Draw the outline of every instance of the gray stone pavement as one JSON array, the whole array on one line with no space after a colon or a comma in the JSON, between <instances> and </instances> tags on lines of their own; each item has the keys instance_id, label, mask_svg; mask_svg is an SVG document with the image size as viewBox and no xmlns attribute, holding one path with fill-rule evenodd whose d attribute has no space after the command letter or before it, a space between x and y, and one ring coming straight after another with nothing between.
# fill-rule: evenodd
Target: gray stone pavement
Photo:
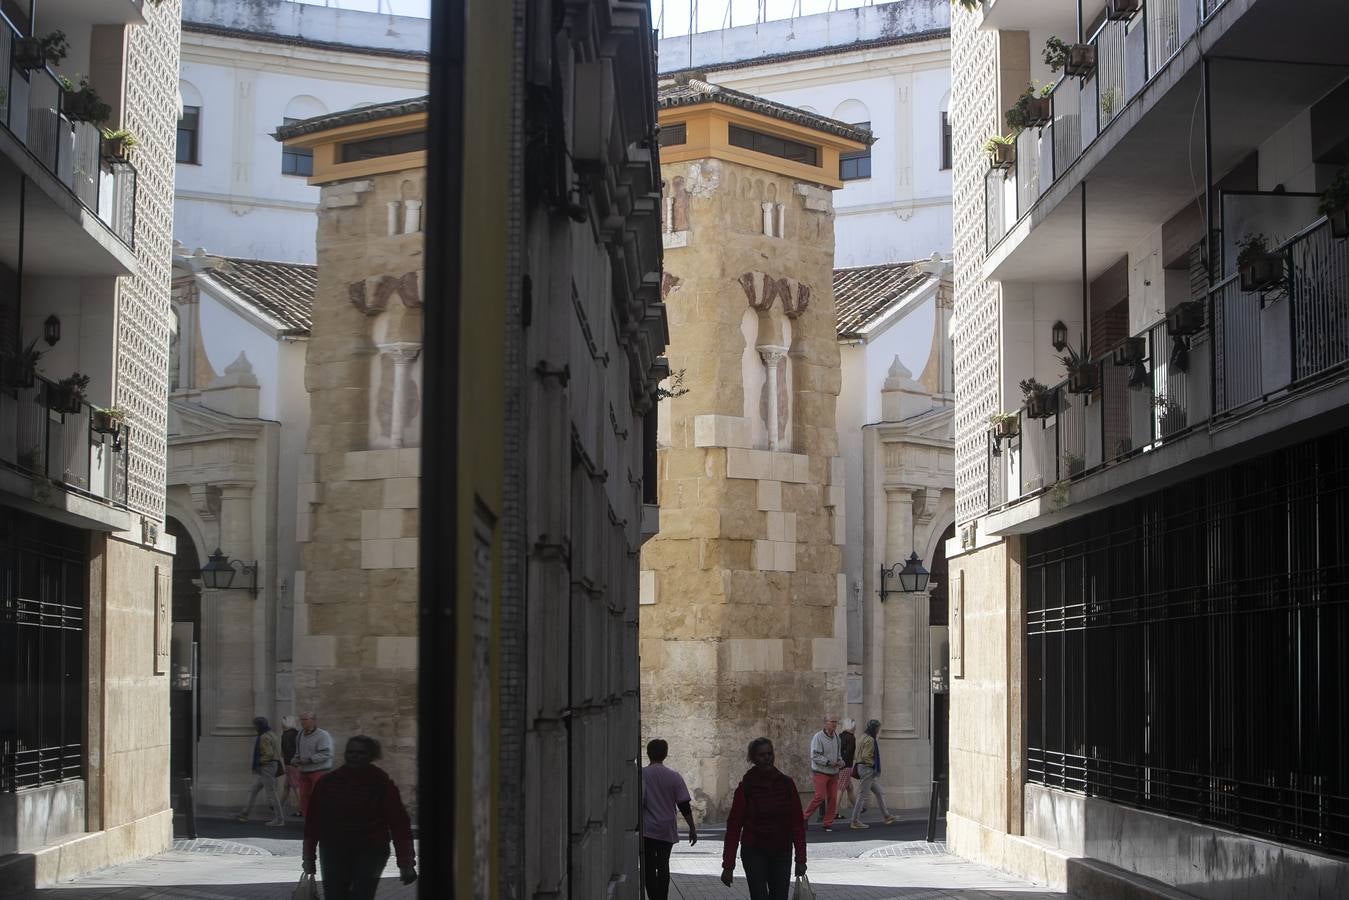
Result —
<instances>
[{"instance_id":1,"label":"gray stone pavement","mask_svg":"<svg viewBox=\"0 0 1349 900\"><path fill-rule=\"evenodd\" d=\"M166 854L112 868L32 894L33 900L288 900L299 878L300 836L296 827L275 830L249 825L218 823L202 829L210 836L178 843ZM942 844L922 842L923 823L903 822L862 831L837 830L827 834L814 827L808 834L809 875L819 900L1064 900L1065 895L950 855ZM749 896L739 869L732 889L719 882L722 835L716 828L706 828L697 846L680 845L672 857L673 886L670 900L743 900ZM379 900L414 900L416 887L399 885L392 860L378 894Z\"/></svg>"}]
</instances>

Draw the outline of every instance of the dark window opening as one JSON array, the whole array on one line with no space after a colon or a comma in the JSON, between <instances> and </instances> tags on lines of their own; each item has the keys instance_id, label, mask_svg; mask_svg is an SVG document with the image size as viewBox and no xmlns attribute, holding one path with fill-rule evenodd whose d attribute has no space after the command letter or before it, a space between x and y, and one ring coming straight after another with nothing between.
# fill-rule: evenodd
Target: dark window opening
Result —
<instances>
[{"instance_id":1,"label":"dark window opening","mask_svg":"<svg viewBox=\"0 0 1349 900\"><path fill-rule=\"evenodd\" d=\"M840 180L847 181L871 178L871 147L869 146L864 150L840 154ZM870 121L854 123L854 127L870 132Z\"/></svg>"},{"instance_id":2,"label":"dark window opening","mask_svg":"<svg viewBox=\"0 0 1349 900\"><path fill-rule=\"evenodd\" d=\"M340 163L356 162L426 150L426 131L418 131L409 133L350 142L342 144L340 150Z\"/></svg>"},{"instance_id":3,"label":"dark window opening","mask_svg":"<svg viewBox=\"0 0 1349 900\"><path fill-rule=\"evenodd\" d=\"M282 154L282 174L300 176L313 176L313 149L305 149L295 148L283 145ZM300 120L286 116L284 123L288 125Z\"/></svg>"},{"instance_id":4,"label":"dark window opening","mask_svg":"<svg viewBox=\"0 0 1349 900\"><path fill-rule=\"evenodd\" d=\"M818 166L818 148L791 140L733 125L729 125L729 143L734 146L812 166Z\"/></svg>"},{"instance_id":5,"label":"dark window opening","mask_svg":"<svg viewBox=\"0 0 1349 900\"><path fill-rule=\"evenodd\" d=\"M948 113L943 110L940 120L941 124L940 131L941 135L940 158L940 170L948 170L952 168L952 131Z\"/></svg>"},{"instance_id":6,"label":"dark window opening","mask_svg":"<svg viewBox=\"0 0 1349 900\"><path fill-rule=\"evenodd\" d=\"M661 127L658 135L659 143L661 147L676 145L681 145L687 142L686 123L673 123Z\"/></svg>"},{"instance_id":7,"label":"dark window opening","mask_svg":"<svg viewBox=\"0 0 1349 900\"><path fill-rule=\"evenodd\" d=\"M177 125L176 150L176 163L199 164L199 139L200 107L194 106L185 106Z\"/></svg>"}]
</instances>

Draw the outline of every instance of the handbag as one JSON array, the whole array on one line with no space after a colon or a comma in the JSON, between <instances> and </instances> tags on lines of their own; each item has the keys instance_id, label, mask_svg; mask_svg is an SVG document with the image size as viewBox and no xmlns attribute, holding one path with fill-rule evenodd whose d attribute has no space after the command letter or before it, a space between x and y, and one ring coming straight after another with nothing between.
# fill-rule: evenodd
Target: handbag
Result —
<instances>
[{"instance_id":1,"label":"handbag","mask_svg":"<svg viewBox=\"0 0 1349 900\"><path fill-rule=\"evenodd\" d=\"M797 878L793 895L793 900L816 900L816 894L810 884L807 877L803 875Z\"/></svg>"},{"instance_id":2,"label":"handbag","mask_svg":"<svg viewBox=\"0 0 1349 900\"><path fill-rule=\"evenodd\" d=\"M315 876L310 874L304 873L301 877L297 886L293 892L291 900L321 900Z\"/></svg>"}]
</instances>

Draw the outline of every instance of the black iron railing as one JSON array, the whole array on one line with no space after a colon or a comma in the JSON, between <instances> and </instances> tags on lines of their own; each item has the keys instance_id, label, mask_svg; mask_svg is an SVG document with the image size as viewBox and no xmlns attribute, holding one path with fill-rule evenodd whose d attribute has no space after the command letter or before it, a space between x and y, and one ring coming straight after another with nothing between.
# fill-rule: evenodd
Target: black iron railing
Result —
<instances>
[{"instance_id":1,"label":"black iron railing","mask_svg":"<svg viewBox=\"0 0 1349 900\"><path fill-rule=\"evenodd\" d=\"M1217 284L1206 296L1203 327L1195 334L1172 334L1165 320L1132 337L1143 353L1133 364L1117 365L1110 358L1097 362L1097 388L1087 394L1070 394L1068 380L1055 386L1054 415L1033 421L1022 408L1020 435L1000 443L991 436L988 475L989 510L1013 503L1177 439L1212 420L1245 414L1270 401L1309 387L1349 367L1349 240L1333 238L1328 221L1321 219L1276 249L1283 264L1283 278L1275 285L1256 292L1243 291L1237 273Z\"/></svg>"},{"instance_id":2,"label":"black iron railing","mask_svg":"<svg viewBox=\"0 0 1349 900\"><path fill-rule=\"evenodd\" d=\"M1349 727L1349 431L1343 430L1026 537L1027 768L1029 781L1344 856L1349 853L1349 756L1342 751Z\"/></svg>"},{"instance_id":3,"label":"black iron railing","mask_svg":"<svg viewBox=\"0 0 1349 900\"><path fill-rule=\"evenodd\" d=\"M115 434L95 430L95 408L82 401L76 411L58 384L40 376L33 376L30 384L0 386L0 462L37 478L40 484L53 483L63 488L126 508L127 498L130 432L123 423ZM6 365L7 372L12 376L14 369Z\"/></svg>"}]
</instances>

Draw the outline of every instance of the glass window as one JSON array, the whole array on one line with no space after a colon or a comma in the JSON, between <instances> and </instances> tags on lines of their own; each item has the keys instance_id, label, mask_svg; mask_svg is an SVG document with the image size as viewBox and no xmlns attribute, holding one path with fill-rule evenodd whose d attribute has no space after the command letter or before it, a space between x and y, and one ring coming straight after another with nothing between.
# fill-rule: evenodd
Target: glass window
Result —
<instances>
[{"instance_id":1,"label":"glass window","mask_svg":"<svg viewBox=\"0 0 1349 900\"><path fill-rule=\"evenodd\" d=\"M812 166L818 166L818 149L813 146L734 125L729 125L729 143L734 146Z\"/></svg>"},{"instance_id":2,"label":"glass window","mask_svg":"<svg viewBox=\"0 0 1349 900\"><path fill-rule=\"evenodd\" d=\"M686 123L674 123L661 127L659 134L659 141L660 147L685 144L687 140L686 129Z\"/></svg>"},{"instance_id":3,"label":"glass window","mask_svg":"<svg viewBox=\"0 0 1349 900\"><path fill-rule=\"evenodd\" d=\"M940 115L941 130L940 163L940 169L947 170L952 169L952 133L948 113L944 110Z\"/></svg>"},{"instance_id":4,"label":"glass window","mask_svg":"<svg viewBox=\"0 0 1349 900\"><path fill-rule=\"evenodd\" d=\"M177 131L176 162L180 163L199 164L199 131L200 107L194 106L185 106L181 117L178 122Z\"/></svg>"},{"instance_id":5,"label":"glass window","mask_svg":"<svg viewBox=\"0 0 1349 900\"><path fill-rule=\"evenodd\" d=\"M300 149L282 145L282 174L300 176L313 176L313 149ZM283 121L288 125L300 120L286 116Z\"/></svg>"},{"instance_id":6,"label":"glass window","mask_svg":"<svg viewBox=\"0 0 1349 900\"><path fill-rule=\"evenodd\" d=\"M871 178L871 149L869 145L865 150L840 154L840 180L847 181ZM859 129L870 131L870 121L851 123Z\"/></svg>"},{"instance_id":7,"label":"glass window","mask_svg":"<svg viewBox=\"0 0 1349 900\"><path fill-rule=\"evenodd\" d=\"M341 144L340 162L347 163L426 150L426 131L419 131L405 134L374 138Z\"/></svg>"}]
</instances>

